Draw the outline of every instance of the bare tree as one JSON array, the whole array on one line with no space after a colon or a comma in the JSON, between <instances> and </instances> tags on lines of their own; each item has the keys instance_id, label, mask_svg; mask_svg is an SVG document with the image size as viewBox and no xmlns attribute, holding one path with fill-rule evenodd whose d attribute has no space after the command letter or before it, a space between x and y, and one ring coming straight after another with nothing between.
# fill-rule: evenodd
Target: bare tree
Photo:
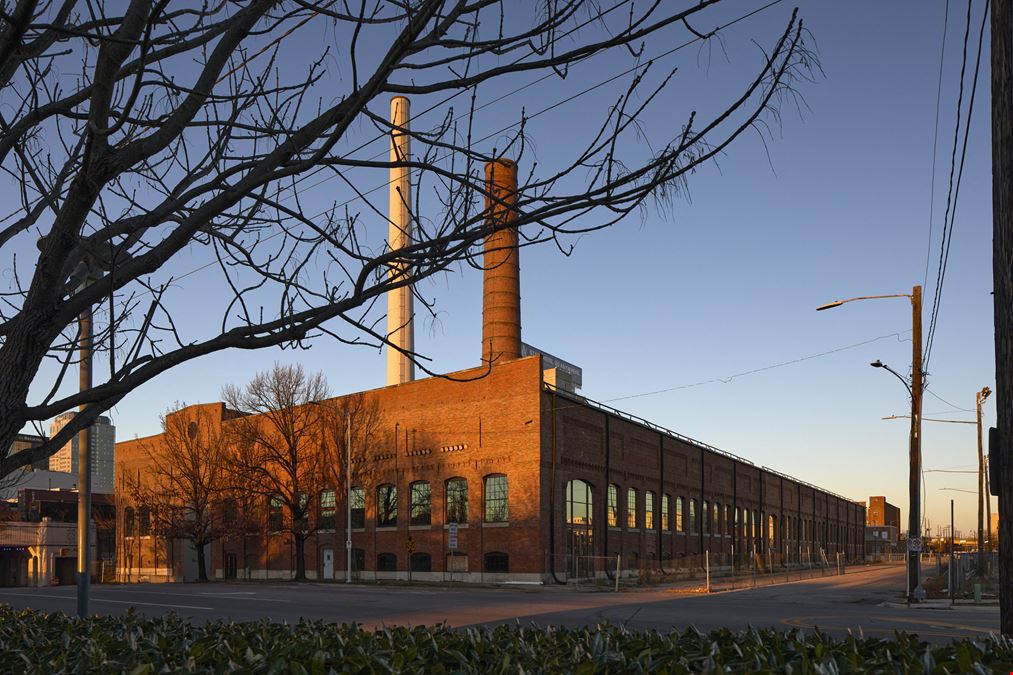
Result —
<instances>
[{"instance_id":1,"label":"bare tree","mask_svg":"<svg viewBox=\"0 0 1013 675\"><path fill-rule=\"evenodd\" d=\"M752 15L718 14L718 0L682 4L655 0L560 0L542 3L484 0L217 2L182 6L149 0L120 3L19 0L0 4L0 157L14 209L0 216L0 248L6 251L9 285L0 304L0 476L51 454L135 388L186 361L230 348L302 347L319 338L376 345L388 342L373 305L386 291L416 283L461 263L479 265L482 238L506 227L520 227L525 245L553 241L565 252L576 235L612 225L650 202L677 194L687 176L751 129L764 135L783 102L794 103L796 83L816 68L801 21L793 12L759 57L754 71L707 120L687 111L681 124L666 110L664 128L645 128L646 113L674 83L675 69L654 60L677 44L722 40L722 29ZM583 144L544 163L526 162L528 120L562 105L521 113L514 124L482 138L477 130L482 109L501 98L506 88L561 77L587 63L597 78L586 91L608 84L620 90ZM433 126L412 125L412 157L376 160L353 147L372 129L381 142L394 131L383 113L392 94L431 103ZM411 206L413 241L391 251L375 226L387 209L370 200L391 166L410 167L417 187ZM506 155L525 167L513 224L487 218L483 203L489 196L481 176L483 163ZM178 319L190 304L179 289L193 271L183 260L193 259L218 277L201 285L223 291L202 298L222 319L181 328ZM78 359L78 318L95 310L94 348L109 370L82 392L65 378ZM7 449L19 429L81 407L75 418L40 447L9 457ZM323 179L340 186L339 195L318 213L306 205L307 190ZM599 76L596 62L620 69L614 77ZM421 355L409 354L428 373Z\"/></svg>"},{"instance_id":2,"label":"bare tree","mask_svg":"<svg viewBox=\"0 0 1013 675\"><path fill-rule=\"evenodd\" d=\"M162 417L163 434L157 447L149 444L145 449L148 463L144 473L126 477L127 489L135 502L150 513L154 529L170 539L188 540L196 551L198 567L198 581L208 581L205 548L220 535L221 507L231 474L229 468L232 458L226 435L221 428L221 416L213 415L209 406L186 407L178 404Z\"/></svg>"},{"instance_id":3,"label":"bare tree","mask_svg":"<svg viewBox=\"0 0 1013 675\"><path fill-rule=\"evenodd\" d=\"M320 493L327 482L325 440L326 406L321 404L328 396L327 383L321 374L306 375L301 366L284 366L276 364L270 371L258 374L243 389L229 385L222 394L229 407L244 414L229 423L230 441L234 449L232 464L235 480L246 491L262 495L268 503L269 529L289 532L293 539L296 563L295 579L306 579L305 542L317 527L317 520L311 517Z\"/></svg>"}]
</instances>

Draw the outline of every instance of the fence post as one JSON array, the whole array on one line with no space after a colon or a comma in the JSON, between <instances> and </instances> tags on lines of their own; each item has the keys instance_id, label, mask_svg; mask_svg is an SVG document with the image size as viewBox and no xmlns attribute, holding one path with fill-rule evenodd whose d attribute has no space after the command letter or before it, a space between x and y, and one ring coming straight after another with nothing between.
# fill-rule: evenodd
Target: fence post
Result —
<instances>
[{"instance_id":1,"label":"fence post","mask_svg":"<svg viewBox=\"0 0 1013 675\"><path fill-rule=\"evenodd\" d=\"M707 594L711 592L710 572L709 559L709 550L705 552L705 559L706 581L706 588Z\"/></svg>"},{"instance_id":2,"label":"fence post","mask_svg":"<svg viewBox=\"0 0 1013 675\"><path fill-rule=\"evenodd\" d=\"M617 559L615 575L615 592L619 592L619 581L621 570L621 554L617 554L616 559Z\"/></svg>"}]
</instances>

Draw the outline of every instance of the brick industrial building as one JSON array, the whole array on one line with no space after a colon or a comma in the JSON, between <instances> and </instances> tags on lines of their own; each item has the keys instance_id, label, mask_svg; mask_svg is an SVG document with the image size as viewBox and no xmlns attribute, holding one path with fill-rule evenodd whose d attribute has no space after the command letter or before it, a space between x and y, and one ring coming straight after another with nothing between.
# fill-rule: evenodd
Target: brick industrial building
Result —
<instances>
[{"instance_id":1,"label":"brick industrial building","mask_svg":"<svg viewBox=\"0 0 1013 675\"><path fill-rule=\"evenodd\" d=\"M360 428L351 449L351 486L343 480L344 466L334 466L335 482L310 496L313 532L306 545L308 577L341 579L346 574L345 529L351 524L351 571L359 578L405 578L472 581L553 581L572 575L575 561L620 557L632 568L675 566L681 559L706 552L792 563L839 555L848 560L862 557L866 517L862 505L575 394L578 371L521 344L517 231L505 229L486 239L482 353L486 366L455 374L452 378L409 379L403 366L390 369L400 375L386 387L335 399L339 408L375 411L366 434ZM143 477L150 452L163 444L159 436L116 444L119 559L123 578L177 577L188 553L133 522L140 510L123 488L125 475ZM221 537L210 546L214 574L219 577L288 578L293 572L292 537L281 530L286 515L268 498L257 506L262 516L237 536ZM516 168L504 161L487 167L487 179L508 206ZM206 407L226 430L237 421L223 403Z\"/></svg>"},{"instance_id":2,"label":"brick industrial building","mask_svg":"<svg viewBox=\"0 0 1013 675\"><path fill-rule=\"evenodd\" d=\"M894 527L897 533L901 533L901 516L900 509L886 501L885 496L871 496L868 503L866 524L872 526Z\"/></svg>"}]
</instances>

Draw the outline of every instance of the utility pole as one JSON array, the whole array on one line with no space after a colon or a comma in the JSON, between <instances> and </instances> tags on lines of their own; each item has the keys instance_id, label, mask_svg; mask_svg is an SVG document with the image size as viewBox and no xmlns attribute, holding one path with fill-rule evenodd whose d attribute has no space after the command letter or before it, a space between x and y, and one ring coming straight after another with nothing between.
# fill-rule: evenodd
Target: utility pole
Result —
<instances>
[{"instance_id":1,"label":"utility pole","mask_svg":"<svg viewBox=\"0 0 1013 675\"><path fill-rule=\"evenodd\" d=\"M1013 68L1013 17L1010 0L993 0L991 5L990 43L991 47L992 144L993 270L993 279L997 433L999 446L997 474L1000 478L998 489L999 529L1000 630L1006 637L1013 637L1013 461L1009 458L1013 425L1013 203Z\"/></svg>"},{"instance_id":2,"label":"utility pole","mask_svg":"<svg viewBox=\"0 0 1013 675\"><path fill-rule=\"evenodd\" d=\"M992 392L987 386L980 391L976 393L976 412L977 434L978 464L978 552L976 560L976 567L978 576L985 576L985 560L984 553L986 549L985 528L985 510L984 506L985 494L985 463L982 440L982 404ZM988 523L989 537L987 541L991 542L991 527Z\"/></svg>"},{"instance_id":3,"label":"utility pole","mask_svg":"<svg viewBox=\"0 0 1013 675\"><path fill-rule=\"evenodd\" d=\"M80 618L88 617L90 582L90 556L91 470L90 451L91 429L90 425L79 431L77 452L78 466L77 570L77 611ZM79 346L79 385L82 392L92 389L92 350L93 330L92 311L90 307L79 316L80 341ZM83 413L87 406L83 403L78 410Z\"/></svg>"},{"instance_id":4,"label":"utility pole","mask_svg":"<svg viewBox=\"0 0 1013 675\"><path fill-rule=\"evenodd\" d=\"M911 541L921 537L921 421L923 386L922 357L922 287L917 285L913 288L911 297L912 313L912 363L911 386L911 416L909 478L909 540L908 561L910 584L908 590L908 602L918 601L922 592L920 584L920 550L911 550Z\"/></svg>"}]
</instances>

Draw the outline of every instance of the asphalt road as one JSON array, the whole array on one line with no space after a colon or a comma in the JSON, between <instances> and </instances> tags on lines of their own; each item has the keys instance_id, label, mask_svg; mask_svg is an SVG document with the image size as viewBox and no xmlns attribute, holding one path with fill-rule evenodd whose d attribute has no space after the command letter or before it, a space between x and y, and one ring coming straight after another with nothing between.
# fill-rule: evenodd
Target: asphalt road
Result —
<instances>
[{"instance_id":1,"label":"asphalt road","mask_svg":"<svg viewBox=\"0 0 1013 675\"><path fill-rule=\"evenodd\" d=\"M897 604L904 585L903 566L894 565L868 571L753 589L710 594L688 593L672 589L629 590L617 593L584 591L555 587L494 588L452 587L413 587L316 583L273 583L149 584L93 586L92 608L95 613L120 614L132 607L146 615L173 613L200 621L213 619L293 621L303 618L339 622L357 622L367 627L400 624L417 625L443 622L452 626L489 625L516 621L541 625L584 626L607 621L638 629L670 630L694 626L702 630L720 627L818 628L836 634L860 630L868 636L887 637L897 630L916 632L928 640L943 641L952 637L984 636L998 628L997 608L907 608ZM44 588L0 588L0 603L42 610L74 612L75 587Z\"/></svg>"}]
</instances>

